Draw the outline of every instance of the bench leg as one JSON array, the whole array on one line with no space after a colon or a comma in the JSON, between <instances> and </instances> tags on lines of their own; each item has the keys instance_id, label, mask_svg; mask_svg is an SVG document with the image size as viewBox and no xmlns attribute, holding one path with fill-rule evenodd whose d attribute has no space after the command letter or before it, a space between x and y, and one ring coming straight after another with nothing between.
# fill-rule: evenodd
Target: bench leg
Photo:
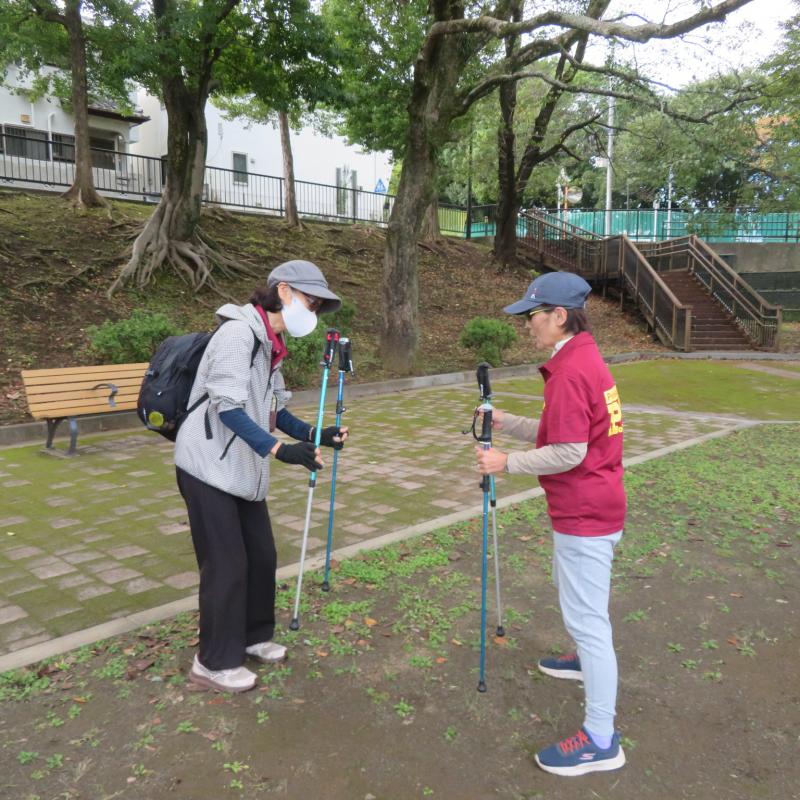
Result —
<instances>
[{"instance_id":1,"label":"bench leg","mask_svg":"<svg viewBox=\"0 0 800 800\"><path fill-rule=\"evenodd\" d=\"M54 436L58 427L63 420L63 418L56 419L46 419L47 429L47 434L46 449L53 449L53 442Z\"/></svg>"},{"instance_id":2,"label":"bench leg","mask_svg":"<svg viewBox=\"0 0 800 800\"><path fill-rule=\"evenodd\" d=\"M76 455L77 449L78 426L75 417L68 418L70 433L70 443L66 453L67 456ZM46 449L50 450L54 450L53 440L58 427L64 418L46 419L47 429L47 434Z\"/></svg>"},{"instance_id":3,"label":"bench leg","mask_svg":"<svg viewBox=\"0 0 800 800\"><path fill-rule=\"evenodd\" d=\"M76 454L76 447L78 432L78 427L76 419L73 417L68 418L70 430L70 444L66 454L69 456Z\"/></svg>"}]
</instances>

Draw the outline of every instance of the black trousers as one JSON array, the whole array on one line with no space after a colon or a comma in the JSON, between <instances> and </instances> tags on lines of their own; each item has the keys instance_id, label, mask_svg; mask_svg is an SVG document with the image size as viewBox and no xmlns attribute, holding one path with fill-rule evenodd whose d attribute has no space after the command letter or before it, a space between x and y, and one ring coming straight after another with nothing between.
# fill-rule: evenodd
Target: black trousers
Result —
<instances>
[{"instance_id":1,"label":"black trousers","mask_svg":"<svg viewBox=\"0 0 800 800\"><path fill-rule=\"evenodd\" d=\"M208 485L177 468L177 484L187 506L192 539L200 573L199 598L200 622L199 661L208 669L217 670L240 667L245 661L245 646L272 639L275 623L275 598L277 555L266 502L245 500Z\"/></svg>"}]
</instances>

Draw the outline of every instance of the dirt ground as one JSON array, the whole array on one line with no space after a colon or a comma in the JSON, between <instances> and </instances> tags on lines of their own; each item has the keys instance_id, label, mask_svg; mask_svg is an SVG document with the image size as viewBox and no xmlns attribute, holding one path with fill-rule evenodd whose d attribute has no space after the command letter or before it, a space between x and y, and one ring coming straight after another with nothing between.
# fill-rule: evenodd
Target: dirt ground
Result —
<instances>
[{"instance_id":1,"label":"dirt ground","mask_svg":"<svg viewBox=\"0 0 800 800\"><path fill-rule=\"evenodd\" d=\"M281 587L279 639L291 646L286 665L259 669L260 687L246 695L228 696L192 691L184 678L196 648L196 620L190 615L1 678L0 797L68 800L265 797L390 800L430 797L450 800L584 798L730 800L799 798L800 646L800 567L799 426L764 425L703 444L627 471L630 518L616 558L612 612L620 669L618 724L629 762L622 771L570 779L543 774L531 761L534 751L576 731L582 720L582 685L548 678L536 670L537 657L568 647L549 574L551 553L545 509L540 499L511 508L499 516L505 639L495 638L491 583L486 694L478 693L480 520L338 564L331 595L318 592L318 575L307 580L299 633L286 631L294 587Z\"/></svg>"}]
</instances>

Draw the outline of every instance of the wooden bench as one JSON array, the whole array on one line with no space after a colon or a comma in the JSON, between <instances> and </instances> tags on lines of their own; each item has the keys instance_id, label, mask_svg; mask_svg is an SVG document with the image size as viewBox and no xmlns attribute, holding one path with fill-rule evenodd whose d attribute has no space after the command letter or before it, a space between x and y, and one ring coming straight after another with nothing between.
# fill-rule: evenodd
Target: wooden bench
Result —
<instances>
[{"instance_id":1,"label":"wooden bench","mask_svg":"<svg viewBox=\"0 0 800 800\"><path fill-rule=\"evenodd\" d=\"M34 419L47 421L46 449L52 451L55 432L61 422L67 418L70 428L70 443L67 455L75 455L78 431L76 417L101 413L135 410L140 388L145 372L149 365L144 363L30 370L21 371L29 410Z\"/></svg>"}]
</instances>

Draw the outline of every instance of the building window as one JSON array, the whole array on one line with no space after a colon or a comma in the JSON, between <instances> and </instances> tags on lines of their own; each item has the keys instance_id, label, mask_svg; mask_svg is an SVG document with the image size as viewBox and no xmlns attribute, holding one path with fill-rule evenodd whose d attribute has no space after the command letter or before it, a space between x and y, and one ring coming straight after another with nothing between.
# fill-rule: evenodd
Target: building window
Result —
<instances>
[{"instance_id":1,"label":"building window","mask_svg":"<svg viewBox=\"0 0 800 800\"><path fill-rule=\"evenodd\" d=\"M49 156L48 151L47 132L22 127L5 125L5 151L7 155L39 160L48 160Z\"/></svg>"},{"instance_id":2,"label":"building window","mask_svg":"<svg viewBox=\"0 0 800 800\"><path fill-rule=\"evenodd\" d=\"M74 135L53 133L52 138L52 157L54 161L70 162L75 163L75 139Z\"/></svg>"},{"instance_id":3,"label":"building window","mask_svg":"<svg viewBox=\"0 0 800 800\"><path fill-rule=\"evenodd\" d=\"M100 169L114 170L116 166L115 155L115 139L101 136L90 136L91 159L93 167Z\"/></svg>"},{"instance_id":4,"label":"building window","mask_svg":"<svg viewBox=\"0 0 800 800\"><path fill-rule=\"evenodd\" d=\"M235 183L246 184L248 183L247 161L247 154L233 153L233 179Z\"/></svg>"}]
</instances>

